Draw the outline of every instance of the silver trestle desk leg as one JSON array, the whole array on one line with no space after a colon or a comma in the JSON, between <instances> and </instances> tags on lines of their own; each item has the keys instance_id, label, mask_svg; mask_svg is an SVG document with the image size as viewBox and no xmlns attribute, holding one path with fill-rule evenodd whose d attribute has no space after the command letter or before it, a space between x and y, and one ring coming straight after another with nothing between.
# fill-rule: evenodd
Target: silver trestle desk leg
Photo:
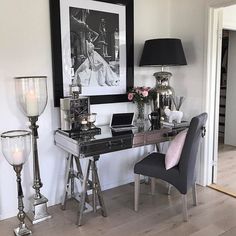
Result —
<instances>
[{"instance_id":1,"label":"silver trestle desk leg","mask_svg":"<svg viewBox=\"0 0 236 236\"><path fill-rule=\"evenodd\" d=\"M86 166L84 178L82 188L81 199L78 213L77 218L77 225L80 226L82 225L82 220L83 214L86 209L85 203L88 186L92 189L92 196L93 212L97 212L97 209L101 209L102 215L102 216L106 217L108 215L107 214L102 194L99 178L98 176L96 163L99 159L99 156L90 157L86 164ZM89 178L89 174L91 168L92 176L92 184L88 184L90 183ZM97 201L98 198L98 203Z\"/></svg>"},{"instance_id":2,"label":"silver trestle desk leg","mask_svg":"<svg viewBox=\"0 0 236 236\"><path fill-rule=\"evenodd\" d=\"M62 210L65 210L66 208L66 204L68 199L68 195L71 197L69 198L74 198L76 201L76 195L74 191L75 179L75 178L79 180L80 180L81 186L83 182L83 175L79 159L75 156L71 154L69 154L68 158L67 156L66 173L66 179L63 196L61 206ZM89 200L87 194L86 195L86 201L88 204ZM77 171L75 171L74 164L74 160L76 165Z\"/></svg>"},{"instance_id":3,"label":"silver trestle desk leg","mask_svg":"<svg viewBox=\"0 0 236 236\"><path fill-rule=\"evenodd\" d=\"M70 153L69 156L67 158L66 175L66 181L65 188L63 196L62 202L61 206L62 204L62 210L65 210L66 206L66 201L68 197L68 194L70 186L70 180L73 176L73 169L71 169L71 164L73 161L73 157Z\"/></svg>"},{"instance_id":4,"label":"silver trestle desk leg","mask_svg":"<svg viewBox=\"0 0 236 236\"><path fill-rule=\"evenodd\" d=\"M76 194L74 191L75 178L79 180L81 185L81 191L79 195L79 209L77 215L77 219L76 224L81 227L83 214L91 211L96 212L100 208L103 216L106 217L107 215L102 193L98 175L97 170L96 161L99 161L99 156L96 156L84 159L85 163L85 170L83 175L79 157L70 154L67 159L66 176L66 180L63 197L62 202L62 208L64 211L66 207L66 203L68 199L68 195L70 194L72 198L76 199ZM88 190L92 190L92 206L89 205ZM77 171L75 171L74 161L76 165ZM89 179L91 170L91 174L92 180Z\"/></svg>"},{"instance_id":5,"label":"silver trestle desk leg","mask_svg":"<svg viewBox=\"0 0 236 236\"><path fill-rule=\"evenodd\" d=\"M82 219L85 208L85 197L87 192L88 182L90 168L91 164L91 160L87 160L85 171L85 173L82 185L81 197L79 206L79 210L77 214L77 220L76 224L79 226L83 225L82 224Z\"/></svg>"},{"instance_id":6,"label":"silver trestle desk leg","mask_svg":"<svg viewBox=\"0 0 236 236\"><path fill-rule=\"evenodd\" d=\"M102 214L105 218L107 215L106 209L102 194L99 178L97 171L96 161L99 159L99 156L95 156L97 157L94 157L93 161L94 165L92 166L94 166L93 171L95 176L95 180L94 189L95 195L97 195L101 209L102 213ZM96 197L95 198L96 200Z\"/></svg>"}]
</instances>

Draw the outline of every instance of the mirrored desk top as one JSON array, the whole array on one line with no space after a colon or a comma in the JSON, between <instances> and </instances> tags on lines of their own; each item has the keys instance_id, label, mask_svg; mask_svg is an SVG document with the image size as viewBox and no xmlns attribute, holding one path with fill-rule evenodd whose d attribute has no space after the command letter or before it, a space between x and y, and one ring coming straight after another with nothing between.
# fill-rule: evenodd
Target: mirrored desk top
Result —
<instances>
[{"instance_id":1,"label":"mirrored desk top","mask_svg":"<svg viewBox=\"0 0 236 236\"><path fill-rule=\"evenodd\" d=\"M172 130L169 128L162 128L158 130L151 130L149 124L145 124L147 125L137 127L133 129L129 130L122 131L116 132L112 131L108 125L103 126L99 126L100 130L99 134L90 133L88 132L82 135L78 133L72 133L65 131L57 130L55 133L55 144L64 150L74 155L80 156L81 158L90 156L99 155L105 153L126 149L141 146L160 143L160 142L169 141L169 134Z\"/></svg>"},{"instance_id":2,"label":"mirrored desk top","mask_svg":"<svg viewBox=\"0 0 236 236\"><path fill-rule=\"evenodd\" d=\"M133 136L158 133L169 135L167 133L172 131L171 128L162 128L158 130L151 130L151 126L147 123L144 124L146 125L140 126L136 126L135 128L124 130L117 131L113 131L109 126L110 125L98 126L100 130L100 132L83 132L83 133L67 131L57 130L56 133L58 132L75 140L79 143L88 142L92 142L107 139L111 139L120 137L125 136Z\"/></svg>"}]
</instances>

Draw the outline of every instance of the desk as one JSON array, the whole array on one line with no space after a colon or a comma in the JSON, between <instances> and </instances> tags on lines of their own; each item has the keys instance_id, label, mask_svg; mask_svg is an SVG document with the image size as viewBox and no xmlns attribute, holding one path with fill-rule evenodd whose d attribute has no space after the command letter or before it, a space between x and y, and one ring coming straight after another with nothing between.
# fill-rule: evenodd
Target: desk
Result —
<instances>
[{"instance_id":1,"label":"desk","mask_svg":"<svg viewBox=\"0 0 236 236\"><path fill-rule=\"evenodd\" d=\"M104 217L107 216L106 210L102 195L97 169L96 163L99 159L100 155L103 154L122 150L152 144L157 144L162 142L169 141L169 135L171 129L167 128L163 128L159 130L150 130L149 126L139 127L133 130L118 132L114 132L107 126L101 126L101 134L93 135L94 134L80 136L75 134L69 135L69 133L59 130L55 132L55 144L70 154L67 159L66 176L66 182L62 204L62 209L66 209L66 202L69 194L75 199L74 186L75 179L79 180L81 184L81 191L77 199L79 202L79 209L77 217L77 224L78 226L82 225L82 221L83 213L90 211L96 212L100 208ZM80 161L84 157L86 161L84 175L82 172ZM87 193L88 190L92 190L92 205L91 207ZM88 178L91 170L91 180Z\"/></svg>"}]
</instances>

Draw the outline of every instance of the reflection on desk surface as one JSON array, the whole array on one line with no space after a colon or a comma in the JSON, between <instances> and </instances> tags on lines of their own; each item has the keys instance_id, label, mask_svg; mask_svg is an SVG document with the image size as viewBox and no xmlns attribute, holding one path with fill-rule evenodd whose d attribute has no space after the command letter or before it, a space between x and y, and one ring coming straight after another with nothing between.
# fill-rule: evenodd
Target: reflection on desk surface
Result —
<instances>
[{"instance_id":1,"label":"reflection on desk surface","mask_svg":"<svg viewBox=\"0 0 236 236\"><path fill-rule=\"evenodd\" d=\"M123 135L133 135L133 131L131 130L116 131L111 130L112 134L113 137Z\"/></svg>"},{"instance_id":2,"label":"reflection on desk surface","mask_svg":"<svg viewBox=\"0 0 236 236\"><path fill-rule=\"evenodd\" d=\"M78 141L79 143L88 142L98 141L100 140L109 139L117 137L131 137L141 135L145 135L146 133L151 134L158 133L162 134L167 137L168 135L172 130L171 128L162 128L159 130L151 130L151 129L150 125L139 126L135 129L118 131L114 131L107 125L103 125L105 126L99 126L100 130L102 131L98 134L90 134L92 133L84 134L83 132L82 136L79 132L77 133L69 134L68 132L60 130L56 131L58 132L73 139L74 140Z\"/></svg>"}]
</instances>

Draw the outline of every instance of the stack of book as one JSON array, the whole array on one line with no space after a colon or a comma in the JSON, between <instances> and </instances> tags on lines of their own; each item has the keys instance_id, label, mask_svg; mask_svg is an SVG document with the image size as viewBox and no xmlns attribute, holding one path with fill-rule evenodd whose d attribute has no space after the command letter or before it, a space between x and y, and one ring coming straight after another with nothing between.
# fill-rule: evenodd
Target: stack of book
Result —
<instances>
[{"instance_id":1,"label":"stack of book","mask_svg":"<svg viewBox=\"0 0 236 236\"><path fill-rule=\"evenodd\" d=\"M177 123L175 122L171 123L166 121L161 121L162 127L168 127L173 129L177 129L182 128L180 129L188 128L189 126L189 122L187 121L182 121L181 123Z\"/></svg>"}]
</instances>

